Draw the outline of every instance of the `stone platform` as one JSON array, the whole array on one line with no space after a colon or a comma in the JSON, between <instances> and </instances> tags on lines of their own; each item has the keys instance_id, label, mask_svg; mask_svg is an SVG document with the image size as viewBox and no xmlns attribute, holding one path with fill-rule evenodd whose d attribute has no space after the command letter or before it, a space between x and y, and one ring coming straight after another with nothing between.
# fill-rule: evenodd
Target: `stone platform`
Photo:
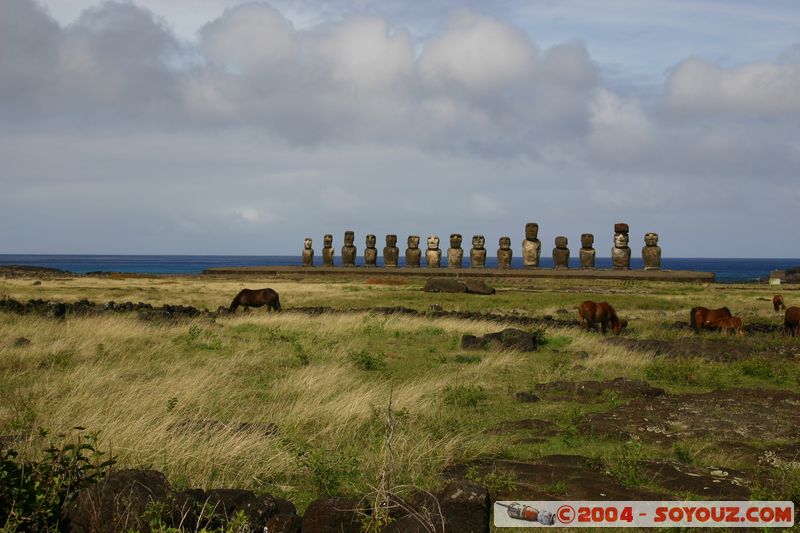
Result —
<instances>
[{"instance_id":1,"label":"stone platform","mask_svg":"<svg viewBox=\"0 0 800 533\"><path fill-rule=\"evenodd\" d=\"M581 279L634 280L680 282L705 282L710 283L715 281L715 274L710 272L675 270L632 270L598 269L593 270L573 269L473 269L469 268L457 269L442 268L370 267L313 267L291 266L249 266L245 267L217 267L204 270L202 274L209 275L242 276L334 276L338 275L371 277L400 276L408 277L497 278L525 279L532 278Z\"/></svg>"}]
</instances>

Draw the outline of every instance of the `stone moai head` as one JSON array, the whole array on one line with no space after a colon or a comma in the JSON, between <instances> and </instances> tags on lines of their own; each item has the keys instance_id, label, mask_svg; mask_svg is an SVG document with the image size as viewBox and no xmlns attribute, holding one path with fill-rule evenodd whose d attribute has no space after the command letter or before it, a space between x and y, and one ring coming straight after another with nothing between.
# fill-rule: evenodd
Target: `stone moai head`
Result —
<instances>
[{"instance_id":1,"label":"stone moai head","mask_svg":"<svg viewBox=\"0 0 800 533\"><path fill-rule=\"evenodd\" d=\"M312 239L310 238L305 238L304 241L304 249L309 250L312 248Z\"/></svg>"},{"instance_id":2,"label":"stone moai head","mask_svg":"<svg viewBox=\"0 0 800 533\"><path fill-rule=\"evenodd\" d=\"M485 246L485 237L482 235L474 235L472 238L472 244L473 248L478 249L483 249Z\"/></svg>"},{"instance_id":3,"label":"stone moai head","mask_svg":"<svg viewBox=\"0 0 800 533\"><path fill-rule=\"evenodd\" d=\"M354 244L354 232L352 231L345 231L344 238L344 242L345 246L353 246Z\"/></svg>"},{"instance_id":4,"label":"stone moai head","mask_svg":"<svg viewBox=\"0 0 800 533\"><path fill-rule=\"evenodd\" d=\"M369 248L374 248L376 245L376 236L372 234L368 234L367 236L366 234L366 247Z\"/></svg>"},{"instance_id":5,"label":"stone moai head","mask_svg":"<svg viewBox=\"0 0 800 533\"><path fill-rule=\"evenodd\" d=\"M324 235L323 240L324 247L332 247L333 237L331 234L328 234Z\"/></svg>"},{"instance_id":6,"label":"stone moai head","mask_svg":"<svg viewBox=\"0 0 800 533\"><path fill-rule=\"evenodd\" d=\"M628 247L629 239L628 232L629 234L629 228L628 224L624 223L616 223L614 226L614 246L617 248L624 248Z\"/></svg>"},{"instance_id":7,"label":"stone moai head","mask_svg":"<svg viewBox=\"0 0 800 533\"><path fill-rule=\"evenodd\" d=\"M644 237L644 241L647 246L653 247L657 246L658 240L658 234L653 232L647 232Z\"/></svg>"},{"instance_id":8,"label":"stone moai head","mask_svg":"<svg viewBox=\"0 0 800 533\"><path fill-rule=\"evenodd\" d=\"M395 247L397 243L397 235L393 234L387 234L386 237L386 246L389 247Z\"/></svg>"},{"instance_id":9,"label":"stone moai head","mask_svg":"<svg viewBox=\"0 0 800 533\"><path fill-rule=\"evenodd\" d=\"M536 223L527 223L525 227L525 236L527 240L536 240L538 237L539 225Z\"/></svg>"},{"instance_id":10,"label":"stone moai head","mask_svg":"<svg viewBox=\"0 0 800 533\"><path fill-rule=\"evenodd\" d=\"M503 236L505 237L500 237L499 242L499 248L503 250L509 250L511 247L511 238L507 236Z\"/></svg>"},{"instance_id":11,"label":"stone moai head","mask_svg":"<svg viewBox=\"0 0 800 533\"><path fill-rule=\"evenodd\" d=\"M427 248L430 250L435 250L439 248L439 244L440 240L438 236L429 236L427 239Z\"/></svg>"},{"instance_id":12,"label":"stone moai head","mask_svg":"<svg viewBox=\"0 0 800 533\"><path fill-rule=\"evenodd\" d=\"M585 233L581 235L581 243L583 248L587 248L588 249L593 247L594 239L594 235L589 233Z\"/></svg>"},{"instance_id":13,"label":"stone moai head","mask_svg":"<svg viewBox=\"0 0 800 533\"><path fill-rule=\"evenodd\" d=\"M451 234L450 237L450 247L453 248L460 248L462 243L462 235L460 234Z\"/></svg>"},{"instance_id":14,"label":"stone moai head","mask_svg":"<svg viewBox=\"0 0 800 533\"><path fill-rule=\"evenodd\" d=\"M557 236L555 239L555 244L556 248L563 249L567 248L568 242L568 240L566 236Z\"/></svg>"},{"instance_id":15,"label":"stone moai head","mask_svg":"<svg viewBox=\"0 0 800 533\"><path fill-rule=\"evenodd\" d=\"M415 249L419 247L420 239L420 237L415 235L410 235L407 240L407 244L409 249Z\"/></svg>"}]
</instances>

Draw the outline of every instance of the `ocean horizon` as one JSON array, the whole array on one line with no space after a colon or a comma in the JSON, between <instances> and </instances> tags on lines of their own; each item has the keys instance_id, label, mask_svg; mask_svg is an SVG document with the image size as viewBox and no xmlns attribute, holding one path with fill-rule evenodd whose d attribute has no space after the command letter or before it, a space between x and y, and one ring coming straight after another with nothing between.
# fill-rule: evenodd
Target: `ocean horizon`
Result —
<instances>
[{"instance_id":1,"label":"ocean horizon","mask_svg":"<svg viewBox=\"0 0 800 533\"><path fill-rule=\"evenodd\" d=\"M0 265L16 265L55 268L79 274L94 272L120 272L144 274L183 275L201 274L206 268L242 266L302 266L301 255L157 255L51 254L0 254ZM662 261L662 270L683 270L715 272L717 282L749 282L767 278L772 270L783 270L800 266L800 258L676 258L664 257ZM612 268L611 257L597 257L596 268ZM552 268L552 257L541 257L542 269ZM631 269L642 269L642 259L634 257L631 261ZM486 257L486 268L497 268L496 257ZM523 268L522 257L513 257L512 268ZM570 260L570 267L578 269L580 265L579 259L573 256ZM321 253L315 257L314 266L322 266ZM341 257L334 257L334 266L341 266ZM356 266L363 265L363 257L358 256ZM446 266L446 253L442 253L442 266ZM378 256L378 267L383 266L382 257ZM405 265L401 252L400 266ZM465 258L465 267L469 258Z\"/></svg>"}]
</instances>

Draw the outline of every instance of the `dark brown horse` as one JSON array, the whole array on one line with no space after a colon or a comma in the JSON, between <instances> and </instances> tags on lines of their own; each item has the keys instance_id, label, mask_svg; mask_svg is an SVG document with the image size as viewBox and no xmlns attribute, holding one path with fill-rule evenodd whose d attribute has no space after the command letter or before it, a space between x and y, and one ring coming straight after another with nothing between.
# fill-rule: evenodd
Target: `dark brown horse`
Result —
<instances>
[{"instance_id":1,"label":"dark brown horse","mask_svg":"<svg viewBox=\"0 0 800 533\"><path fill-rule=\"evenodd\" d=\"M800 307L793 306L786 309L784 321L784 335L796 336L800 331Z\"/></svg>"},{"instance_id":2,"label":"dark brown horse","mask_svg":"<svg viewBox=\"0 0 800 533\"><path fill-rule=\"evenodd\" d=\"M627 321L619 319L613 307L606 302L595 303L594 301L584 301L578 308L578 312L581 322L585 323L586 329L596 329L596 324L600 324L602 333L606 334L609 323L615 335L619 335L622 329L627 326Z\"/></svg>"},{"instance_id":3,"label":"dark brown horse","mask_svg":"<svg viewBox=\"0 0 800 533\"><path fill-rule=\"evenodd\" d=\"M278 293L270 288L265 288L256 290L244 289L239 292L233 300L229 308L229 313L235 313L236 309L241 306L246 310L251 307L261 307L266 305L268 308L277 311L281 311L281 307Z\"/></svg>"},{"instance_id":4,"label":"dark brown horse","mask_svg":"<svg viewBox=\"0 0 800 533\"><path fill-rule=\"evenodd\" d=\"M784 308L785 311L786 307L784 301L784 299L782 295L774 295L772 301L775 312L777 312Z\"/></svg>"},{"instance_id":5,"label":"dark brown horse","mask_svg":"<svg viewBox=\"0 0 800 533\"><path fill-rule=\"evenodd\" d=\"M737 335L742 336L744 335L743 322L741 318L737 316L730 317L724 317L720 318L715 321L707 321L704 325L704 327L719 328L722 334L727 335L729 329L737 334Z\"/></svg>"},{"instance_id":6,"label":"dark brown horse","mask_svg":"<svg viewBox=\"0 0 800 533\"><path fill-rule=\"evenodd\" d=\"M709 322L715 322L722 318L730 318L732 315L729 309L725 307L713 310L703 307L693 307L690 312L690 326L694 329L696 333L699 333L701 327L711 327L705 325Z\"/></svg>"}]
</instances>

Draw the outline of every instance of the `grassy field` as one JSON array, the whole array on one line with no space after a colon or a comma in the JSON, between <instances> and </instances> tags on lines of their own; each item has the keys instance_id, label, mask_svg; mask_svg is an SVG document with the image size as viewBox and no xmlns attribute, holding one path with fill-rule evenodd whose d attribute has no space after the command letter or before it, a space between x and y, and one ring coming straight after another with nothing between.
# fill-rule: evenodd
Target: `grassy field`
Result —
<instances>
[{"instance_id":1,"label":"grassy field","mask_svg":"<svg viewBox=\"0 0 800 533\"><path fill-rule=\"evenodd\" d=\"M422 293L422 279L403 282L370 279L289 281L285 280L176 277L110 279L85 277L37 280L31 277L0 279L0 296L21 301L37 298L70 302L79 300L184 304L213 310L227 305L240 288L272 287L280 293L284 313L253 312L176 321L143 321L135 314L57 319L0 312L0 434L14 436L14 447L31 456L42 447L35 428L61 432L78 425L99 434L99 447L111 451L123 466L161 469L175 487L245 487L288 497L301 508L320 494L364 494L376 486L387 467L387 419L391 418L393 482L432 489L441 484L440 472L447 466L489 457L530 461L551 454L574 454L613 462L629 453L622 440L586 436L575 430L586 413L609 411L629 400L609 394L590 402L550 401L520 403L514 394L554 380L604 380L620 377L644 380L671 393L700 392L738 387L796 390L800 387L800 339L783 338L778 332L755 333L734 339L711 332L702 335L712 348L678 357L660 356L629 344L606 342L599 334L578 329L575 308L585 299L609 301L631 325L624 338L679 344L692 341L695 334L675 323L686 323L692 306L729 307L749 325L779 325L783 317L770 306L774 288L768 286L604 281L529 281L497 285L496 296ZM546 328L547 344L537 352L461 350L459 341L464 334L482 335L514 324L444 317L392 315L371 312L369 308L399 305L427 312L434 303L443 309L574 320L576 325ZM636 457L676 460L691 454L692 464L746 467L746 461L699 439L682 443L680 448L641 443ZM515 431L491 431L502 424L532 418L553 422L559 434L527 443ZM325 306L356 311L315 316L292 311L295 307ZM789 306L800 302L800 290L781 288ZM725 357L731 342L747 347L745 356Z\"/></svg>"}]
</instances>

